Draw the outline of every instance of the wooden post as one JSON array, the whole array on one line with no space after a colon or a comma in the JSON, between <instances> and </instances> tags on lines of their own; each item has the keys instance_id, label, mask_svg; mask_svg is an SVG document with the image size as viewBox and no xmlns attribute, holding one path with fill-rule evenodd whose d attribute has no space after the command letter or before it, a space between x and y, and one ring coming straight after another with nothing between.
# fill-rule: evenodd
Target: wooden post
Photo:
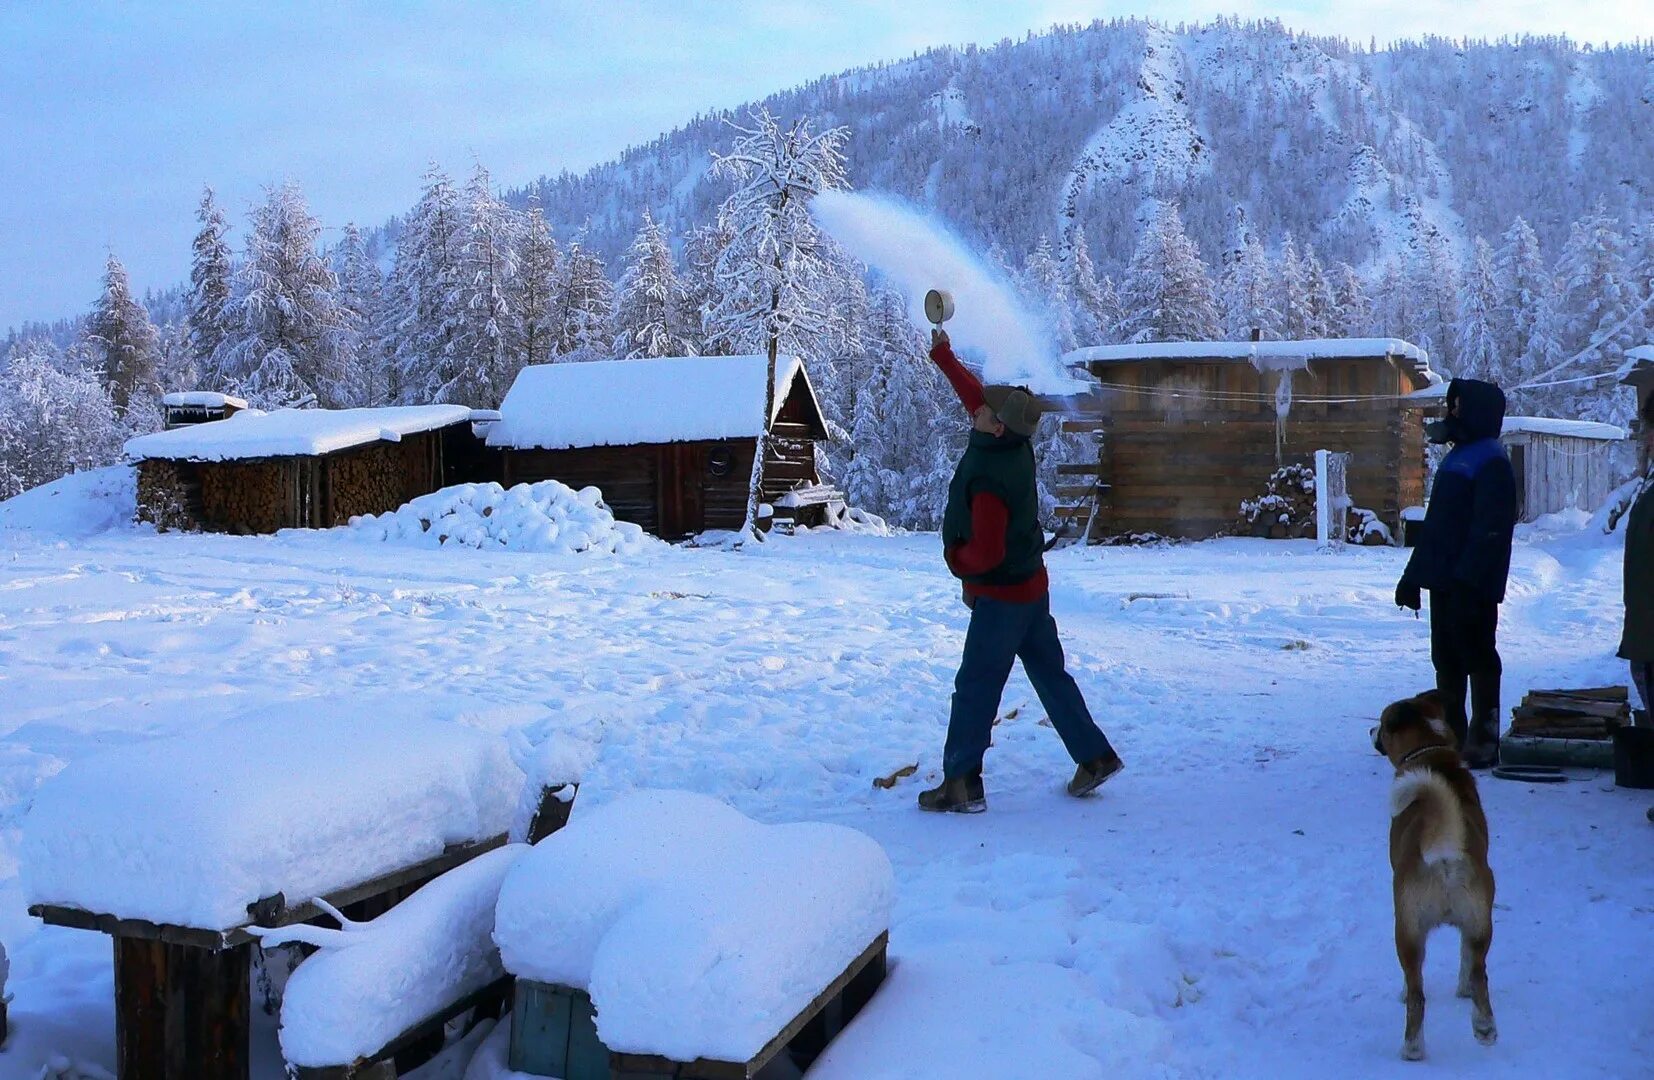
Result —
<instances>
[{"instance_id":1,"label":"wooden post","mask_svg":"<svg viewBox=\"0 0 1654 1080\"><path fill-rule=\"evenodd\" d=\"M115 936L117 1074L124 1080L187 1078L194 1080L247 1080L249 1075L250 953L246 945L215 951L192 946Z\"/></svg>"},{"instance_id":2,"label":"wooden post","mask_svg":"<svg viewBox=\"0 0 1654 1080\"><path fill-rule=\"evenodd\" d=\"M571 813L574 800L578 793L579 783L551 785L542 791L539 805L529 825L527 843L534 844L562 828L567 822ZM562 796L567 793L566 801Z\"/></svg>"}]
</instances>

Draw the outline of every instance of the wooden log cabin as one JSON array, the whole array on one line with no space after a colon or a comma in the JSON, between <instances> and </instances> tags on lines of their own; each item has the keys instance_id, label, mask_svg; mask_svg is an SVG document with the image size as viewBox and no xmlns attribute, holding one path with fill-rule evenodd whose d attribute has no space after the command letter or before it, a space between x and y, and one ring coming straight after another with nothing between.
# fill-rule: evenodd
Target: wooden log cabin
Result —
<instances>
[{"instance_id":1,"label":"wooden log cabin","mask_svg":"<svg viewBox=\"0 0 1654 1080\"><path fill-rule=\"evenodd\" d=\"M1405 397L1439 382L1423 350L1396 339L1326 339L1285 342L1173 342L1086 348L1067 354L1068 363L1083 366L1100 384L1094 397L1066 406L1065 430L1099 436L1099 460L1061 467L1070 483L1058 492L1062 515L1078 519L1079 533L1092 541L1139 536L1204 539L1237 531L1241 501L1262 495L1271 472L1284 463L1312 464L1316 449L1350 453L1347 488L1355 506L1372 510L1399 536L1402 510L1424 502L1426 469L1422 403Z\"/></svg>"},{"instance_id":2,"label":"wooden log cabin","mask_svg":"<svg viewBox=\"0 0 1654 1080\"><path fill-rule=\"evenodd\" d=\"M617 519L632 522L665 539L675 540L710 530L738 529L743 523L758 437L766 425L764 414L767 357L750 355L603 361L539 365L522 370L502 404L500 421L487 427L486 444L500 451L504 485L555 479L575 488L597 486ZM773 411L767 422L770 438L761 481L762 500L770 504L791 490L818 484L813 445L828 434L805 368L796 358L780 357L776 367Z\"/></svg>"},{"instance_id":3,"label":"wooden log cabin","mask_svg":"<svg viewBox=\"0 0 1654 1080\"><path fill-rule=\"evenodd\" d=\"M346 524L353 516L394 510L411 499L471 476L455 476L448 462L454 451L476 441L470 430L471 410L459 405L436 405L382 409L242 411L223 419L137 437L126 443L126 456L137 464L138 517L162 528L247 534L271 533L284 528L323 528Z\"/></svg>"}]
</instances>

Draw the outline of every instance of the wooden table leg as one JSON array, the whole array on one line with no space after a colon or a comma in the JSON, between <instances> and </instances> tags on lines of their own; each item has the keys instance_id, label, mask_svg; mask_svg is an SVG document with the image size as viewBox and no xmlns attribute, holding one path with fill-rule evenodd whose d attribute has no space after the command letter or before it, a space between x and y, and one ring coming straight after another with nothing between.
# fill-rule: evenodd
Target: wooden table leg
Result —
<instances>
[{"instance_id":1,"label":"wooden table leg","mask_svg":"<svg viewBox=\"0 0 1654 1080\"><path fill-rule=\"evenodd\" d=\"M134 938L115 938L117 1063L120 1080L247 1080L249 1072L250 992L250 950L246 945L220 951Z\"/></svg>"}]
</instances>

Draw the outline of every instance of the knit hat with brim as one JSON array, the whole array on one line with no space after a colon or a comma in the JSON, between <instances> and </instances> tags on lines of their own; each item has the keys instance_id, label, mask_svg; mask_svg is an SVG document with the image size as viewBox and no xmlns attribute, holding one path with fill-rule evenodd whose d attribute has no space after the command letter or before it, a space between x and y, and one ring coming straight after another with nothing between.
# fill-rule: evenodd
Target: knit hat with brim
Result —
<instances>
[{"instance_id":1,"label":"knit hat with brim","mask_svg":"<svg viewBox=\"0 0 1654 1080\"><path fill-rule=\"evenodd\" d=\"M1008 430L1025 437L1032 437L1038 426L1042 413L1041 406L1025 388L1002 385L991 385L984 388L984 398L999 420Z\"/></svg>"}]
</instances>

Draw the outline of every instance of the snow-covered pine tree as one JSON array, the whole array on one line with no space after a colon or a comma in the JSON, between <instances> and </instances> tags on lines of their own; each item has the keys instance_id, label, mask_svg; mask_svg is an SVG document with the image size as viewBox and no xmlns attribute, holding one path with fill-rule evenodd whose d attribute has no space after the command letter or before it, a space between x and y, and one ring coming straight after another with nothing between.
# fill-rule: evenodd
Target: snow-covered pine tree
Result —
<instances>
[{"instance_id":1,"label":"snow-covered pine tree","mask_svg":"<svg viewBox=\"0 0 1654 1080\"><path fill-rule=\"evenodd\" d=\"M391 400L409 404L429 401L439 385L438 366L449 353L460 326L461 284L459 252L463 237L459 195L447 174L434 164L425 172L421 197L404 222L386 293L386 338L394 344L389 374Z\"/></svg>"},{"instance_id":2,"label":"snow-covered pine tree","mask_svg":"<svg viewBox=\"0 0 1654 1080\"><path fill-rule=\"evenodd\" d=\"M1039 314L1058 349L1065 353L1075 349L1077 341L1067 278L1047 235L1042 234L1027 258L1019 278L1021 289Z\"/></svg>"},{"instance_id":3,"label":"snow-covered pine tree","mask_svg":"<svg viewBox=\"0 0 1654 1080\"><path fill-rule=\"evenodd\" d=\"M1644 342L1654 342L1654 286L1654 210L1645 215L1631 227L1627 240L1626 262L1630 280L1628 301L1633 308L1640 308L1640 314L1627 329L1628 339Z\"/></svg>"},{"instance_id":4,"label":"snow-covered pine tree","mask_svg":"<svg viewBox=\"0 0 1654 1080\"><path fill-rule=\"evenodd\" d=\"M288 182L268 191L266 200L254 210L246 254L227 313L233 329L214 364L229 375L242 396L258 407L275 408L318 404L330 407L337 403L347 381L339 346L346 318L339 305L337 279L316 247L321 225L310 214L296 183Z\"/></svg>"},{"instance_id":5,"label":"snow-covered pine tree","mask_svg":"<svg viewBox=\"0 0 1654 1080\"><path fill-rule=\"evenodd\" d=\"M1121 305L1126 313L1122 337L1129 342L1217 339L1220 329L1210 278L1193 242L1186 235L1176 205L1157 199L1131 259L1121 291Z\"/></svg>"},{"instance_id":6,"label":"snow-covered pine tree","mask_svg":"<svg viewBox=\"0 0 1654 1080\"><path fill-rule=\"evenodd\" d=\"M832 275L828 250L831 245L808 214L808 201L819 192L847 187L843 149L849 133L847 127L814 132L807 117L785 128L765 107L751 114L748 126L735 125L737 136L729 155L714 155L714 174L734 179L737 185L718 212L731 237L718 262L718 274L728 289L709 318L709 334L714 350L759 350L768 355L764 416L772 414L776 360L781 351L808 357L809 343L821 334L829 317L821 300L821 287ZM767 424L759 436L742 536L760 537L757 527L762 471L768 448Z\"/></svg>"},{"instance_id":7,"label":"snow-covered pine tree","mask_svg":"<svg viewBox=\"0 0 1654 1080\"><path fill-rule=\"evenodd\" d=\"M1621 324L1631 310L1632 287L1626 268L1626 240L1619 234L1618 225L1604 203L1600 202L1568 230L1568 240L1556 262L1556 276L1561 289L1561 312L1566 320L1562 351L1569 355L1590 348L1594 355L1580 358L1589 363L1607 355L1614 347L1640 343L1630 340Z\"/></svg>"},{"instance_id":8,"label":"snow-covered pine tree","mask_svg":"<svg viewBox=\"0 0 1654 1080\"><path fill-rule=\"evenodd\" d=\"M1282 334L1282 321L1267 253L1252 228L1243 207L1237 206L1232 213L1233 227L1230 243L1223 253L1219 289L1224 337L1233 341L1248 341L1255 329L1265 341L1279 339Z\"/></svg>"},{"instance_id":9,"label":"snow-covered pine tree","mask_svg":"<svg viewBox=\"0 0 1654 1080\"><path fill-rule=\"evenodd\" d=\"M508 346L515 335L515 314L509 300L516 271L510 212L495 194L488 171L478 163L463 193L458 260L459 282L456 328L444 354L438 358L431 401L495 409L503 398L517 372Z\"/></svg>"},{"instance_id":10,"label":"snow-covered pine tree","mask_svg":"<svg viewBox=\"0 0 1654 1080\"><path fill-rule=\"evenodd\" d=\"M1493 318L1497 343L1501 354L1507 359L1511 377L1525 378L1534 372L1521 370L1519 358L1527 356L1542 298L1554 291L1552 278L1544 263L1538 240L1532 229L1523 218L1517 217L1503 236L1493 264L1498 301Z\"/></svg>"},{"instance_id":11,"label":"snow-covered pine tree","mask_svg":"<svg viewBox=\"0 0 1654 1080\"><path fill-rule=\"evenodd\" d=\"M617 286L614 356L625 359L694 355L693 344L682 333L684 322L681 311L684 295L664 231L646 206L641 225L624 259L624 269Z\"/></svg>"},{"instance_id":12,"label":"snow-covered pine tree","mask_svg":"<svg viewBox=\"0 0 1654 1080\"><path fill-rule=\"evenodd\" d=\"M1420 203L1412 195L1403 198L1403 216L1407 224L1407 260L1402 269L1407 308L1411 315L1411 325L1400 335L1420 344L1430 341L1434 361L1445 370L1456 370L1453 349L1453 328L1457 314L1457 284L1451 245L1436 225L1425 217Z\"/></svg>"},{"instance_id":13,"label":"snow-covered pine tree","mask_svg":"<svg viewBox=\"0 0 1654 1080\"><path fill-rule=\"evenodd\" d=\"M555 320L559 306L557 293L563 274L562 256L545 220L537 196L532 196L528 206L517 218L518 272L513 283L512 305L518 315L515 324L516 335L512 344L513 364L519 372L522 367L549 363L553 357L557 335Z\"/></svg>"},{"instance_id":14,"label":"snow-covered pine tree","mask_svg":"<svg viewBox=\"0 0 1654 1080\"><path fill-rule=\"evenodd\" d=\"M1114 342L1114 323L1118 316L1118 300L1112 296L1112 283L1105 290L1104 279L1099 278L1089 251L1089 246L1083 229L1075 229L1069 253L1067 282L1070 296L1075 339L1081 348Z\"/></svg>"},{"instance_id":15,"label":"snow-covered pine tree","mask_svg":"<svg viewBox=\"0 0 1654 1080\"><path fill-rule=\"evenodd\" d=\"M199 389L201 379L188 322L182 321L159 327L157 333L157 379L161 393Z\"/></svg>"},{"instance_id":16,"label":"snow-covered pine tree","mask_svg":"<svg viewBox=\"0 0 1654 1080\"><path fill-rule=\"evenodd\" d=\"M1282 335L1285 340L1302 340L1313 336L1310 325L1307 264L1298 249L1295 239L1289 231L1284 238L1276 272L1277 281L1276 300L1281 316Z\"/></svg>"},{"instance_id":17,"label":"snow-covered pine tree","mask_svg":"<svg viewBox=\"0 0 1654 1080\"><path fill-rule=\"evenodd\" d=\"M338 281L341 322L339 341L340 364L345 376L338 395L338 404L350 407L376 407L390 404L387 344L382 337L384 279L358 228L351 222L345 226L343 240L333 254Z\"/></svg>"},{"instance_id":18,"label":"snow-covered pine tree","mask_svg":"<svg viewBox=\"0 0 1654 1080\"><path fill-rule=\"evenodd\" d=\"M134 397L146 394L152 395L160 388L156 372L158 338L147 312L132 296L127 271L112 253L107 259L102 292L86 323L84 340L94 355L101 381L118 411L124 412Z\"/></svg>"},{"instance_id":19,"label":"snow-covered pine tree","mask_svg":"<svg viewBox=\"0 0 1654 1080\"><path fill-rule=\"evenodd\" d=\"M197 211L201 227L192 244L191 286L188 301L188 339L193 355L195 369L207 377L209 384L217 388L222 384L210 368L230 329L226 310L231 298L233 267L227 238L228 223L211 187L205 187Z\"/></svg>"},{"instance_id":20,"label":"snow-covered pine tree","mask_svg":"<svg viewBox=\"0 0 1654 1080\"><path fill-rule=\"evenodd\" d=\"M95 374L66 361L49 341L32 340L14 347L0 368L0 501L69 473L110 464L119 458L124 432L110 394Z\"/></svg>"},{"instance_id":21,"label":"snow-covered pine tree","mask_svg":"<svg viewBox=\"0 0 1654 1080\"><path fill-rule=\"evenodd\" d=\"M559 306L556 315L554 350L559 361L586 361L608 358L613 343L614 289L601 258L587 247L583 235L572 240L563 262L563 276L557 291Z\"/></svg>"},{"instance_id":22,"label":"snow-covered pine tree","mask_svg":"<svg viewBox=\"0 0 1654 1080\"><path fill-rule=\"evenodd\" d=\"M1332 279L1334 302L1334 320L1330 332L1338 337L1357 338L1370 336L1373 332L1373 314L1365 283L1354 267L1341 261L1333 270Z\"/></svg>"},{"instance_id":23,"label":"snow-covered pine tree","mask_svg":"<svg viewBox=\"0 0 1654 1080\"><path fill-rule=\"evenodd\" d=\"M723 301L724 287L718 276L718 262L732 239L727 221L716 220L711 224L698 226L690 230L683 241L684 263L682 310L683 326L682 333L696 355L724 355L708 337L707 322Z\"/></svg>"},{"instance_id":24,"label":"snow-covered pine tree","mask_svg":"<svg viewBox=\"0 0 1654 1080\"><path fill-rule=\"evenodd\" d=\"M1494 324L1498 307L1498 296L1491 247L1479 237L1474 241L1472 254L1462 279L1459 292L1460 302L1456 323L1455 356L1454 375L1510 385L1505 371Z\"/></svg>"},{"instance_id":25,"label":"snow-covered pine tree","mask_svg":"<svg viewBox=\"0 0 1654 1080\"><path fill-rule=\"evenodd\" d=\"M1323 338L1332 333L1336 318L1336 301L1333 294L1332 283L1314 247L1308 246L1304 255L1306 315L1305 332L1309 338Z\"/></svg>"}]
</instances>

